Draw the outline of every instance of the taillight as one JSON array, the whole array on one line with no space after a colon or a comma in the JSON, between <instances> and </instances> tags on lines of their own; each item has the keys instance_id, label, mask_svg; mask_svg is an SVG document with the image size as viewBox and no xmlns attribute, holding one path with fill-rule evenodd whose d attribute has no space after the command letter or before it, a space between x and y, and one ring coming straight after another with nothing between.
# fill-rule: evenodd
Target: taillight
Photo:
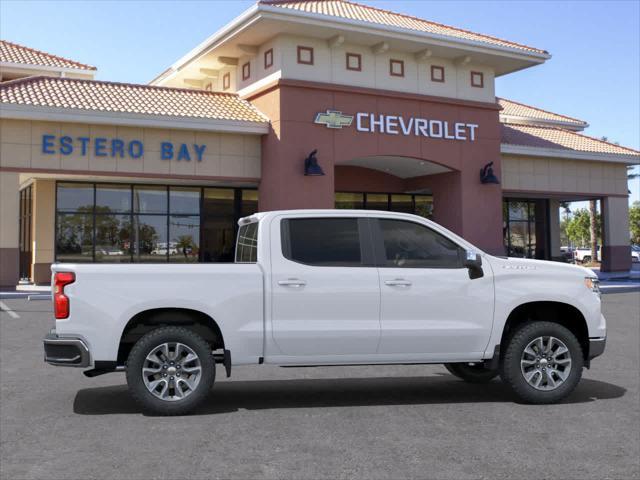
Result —
<instances>
[{"instance_id":1,"label":"taillight","mask_svg":"<svg viewBox=\"0 0 640 480\"><path fill-rule=\"evenodd\" d=\"M70 310L68 297L64 293L64 287L69 284L73 283L75 280L75 274L72 272L56 272L54 276L54 293L53 298L55 318L58 319L64 319L69 317Z\"/></svg>"}]
</instances>

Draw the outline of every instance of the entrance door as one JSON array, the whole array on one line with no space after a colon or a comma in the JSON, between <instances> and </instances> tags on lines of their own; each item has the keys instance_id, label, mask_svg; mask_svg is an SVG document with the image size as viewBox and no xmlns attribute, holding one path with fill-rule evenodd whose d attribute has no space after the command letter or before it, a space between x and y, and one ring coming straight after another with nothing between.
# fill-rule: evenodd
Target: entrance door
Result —
<instances>
[{"instance_id":1,"label":"entrance door","mask_svg":"<svg viewBox=\"0 0 640 480\"><path fill-rule=\"evenodd\" d=\"M449 359L461 361L476 358L487 346L492 328L494 301L493 280L490 268L485 265L483 278L470 279L468 269L462 266L464 249L439 233L423 224L410 221L381 218L373 222L381 288L381 340L378 352L382 355L406 356L415 360Z\"/></svg>"},{"instance_id":2,"label":"entrance door","mask_svg":"<svg viewBox=\"0 0 640 480\"><path fill-rule=\"evenodd\" d=\"M281 234L276 218L271 227L271 250L272 332L274 342L281 355L301 361L314 357L314 361L339 362L357 361L357 355L370 355L376 352L380 334L379 308L380 290L377 270L374 264L367 219L328 217L283 218L280 222ZM271 357L279 355L266 349Z\"/></svg>"}]
</instances>

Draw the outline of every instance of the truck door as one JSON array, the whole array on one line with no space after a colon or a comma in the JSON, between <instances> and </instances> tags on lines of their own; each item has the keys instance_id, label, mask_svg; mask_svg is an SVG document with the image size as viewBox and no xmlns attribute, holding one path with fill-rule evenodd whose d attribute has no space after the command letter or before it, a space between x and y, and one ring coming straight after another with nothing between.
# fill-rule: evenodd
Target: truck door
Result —
<instances>
[{"instance_id":1,"label":"truck door","mask_svg":"<svg viewBox=\"0 0 640 480\"><path fill-rule=\"evenodd\" d=\"M374 262L368 219L339 216L305 218L281 217L272 223L271 232L271 311L273 340L279 352L270 352L267 343L267 354L291 357L314 357L314 361L354 361L358 355L370 355L376 352L380 335L380 290L378 274Z\"/></svg>"},{"instance_id":2,"label":"truck door","mask_svg":"<svg viewBox=\"0 0 640 480\"><path fill-rule=\"evenodd\" d=\"M381 337L379 355L413 355L414 360L464 360L468 358L478 358L479 353L485 350L491 333L494 309L494 292L492 271L488 265L483 266L484 277L471 279L467 268L462 265L465 253L464 249L438 232L421 223L388 218L380 218L371 220L379 269L381 289Z\"/></svg>"}]
</instances>

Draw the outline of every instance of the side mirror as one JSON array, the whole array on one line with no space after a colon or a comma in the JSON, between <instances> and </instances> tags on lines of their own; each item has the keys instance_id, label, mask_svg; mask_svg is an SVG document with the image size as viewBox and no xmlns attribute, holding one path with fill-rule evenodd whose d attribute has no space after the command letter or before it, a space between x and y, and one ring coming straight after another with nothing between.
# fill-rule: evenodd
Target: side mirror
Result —
<instances>
[{"instance_id":1,"label":"side mirror","mask_svg":"<svg viewBox=\"0 0 640 480\"><path fill-rule=\"evenodd\" d=\"M466 257L462 265L467 268L469 272L469 279L475 279L485 276L482 268L482 257L474 251L468 250L465 253Z\"/></svg>"}]
</instances>

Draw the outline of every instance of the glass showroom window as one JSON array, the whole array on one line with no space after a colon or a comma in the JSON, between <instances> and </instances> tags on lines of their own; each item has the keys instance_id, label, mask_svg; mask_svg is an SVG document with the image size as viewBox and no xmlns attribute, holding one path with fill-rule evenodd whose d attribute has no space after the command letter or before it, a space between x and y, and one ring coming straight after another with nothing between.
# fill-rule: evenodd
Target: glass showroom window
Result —
<instances>
[{"instance_id":1,"label":"glass showroom window","mask_svg":"<svg viewBox=\"0 0 640 480\"><path fill-rule=\"evenodd\" d=\"M56 242L56 262L93 262L93 224L94 202L94 189L92 184L74 184L58 183L57 188Z\"/></svg>"},{"instance_id":2,"label":"glass showroom window","mask_svg":"<svg viewBox=\"0 0 640 480\"><path fill-rule=\"evenodd\" d=\"M507 248L507 255L514 257L534 258L536 245L535 216L535 210L533 202L525 200L512 200L510 199L503 202L504 227L504 241Z\"/></svg>"},{"instance_id":3,"label":"glass showroom window","mask_svg":"<svg viewBox=\"0 0 640 480\"><path fill-rule=\"evenodd\" d=\"M433 199L431 195L409 194L365 193L355 193L335 192L335 209L355 209L378 210L409 213L431 219L433 211Z\"/></svg>"},{"instance_id":4,"label":"glass showroom window","mask_svg":"<svg viewBox=\"0 0 640 480\"><path fill-rule=\"evenodd\" d=\"M103 184L59 182L57 186L56 233L56 262L101 262L118 263L137 262L150 263L160 262L193 263L200 261L211 262L233 261L238 218L257 212L257 191L249 189L211 188L148 185Z\"/></svg>"}]
</instances>

